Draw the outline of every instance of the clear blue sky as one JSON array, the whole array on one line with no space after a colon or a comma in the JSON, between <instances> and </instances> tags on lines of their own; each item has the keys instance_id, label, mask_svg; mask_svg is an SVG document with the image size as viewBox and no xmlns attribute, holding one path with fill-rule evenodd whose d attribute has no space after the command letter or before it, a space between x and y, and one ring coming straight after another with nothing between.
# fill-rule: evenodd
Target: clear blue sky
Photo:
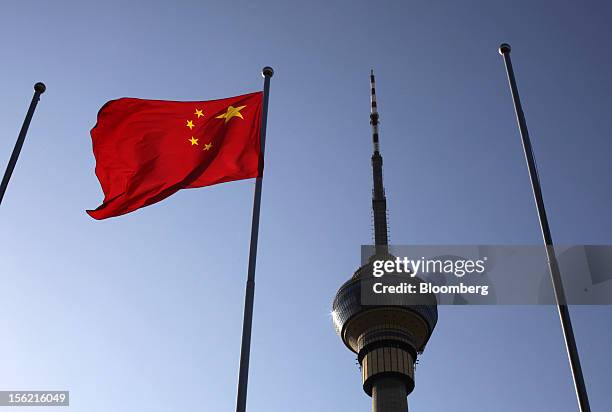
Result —
<instances>
[{"instance_id":1,"label":"clear blue sky","mask_svg":"<svg viewBox=\"0 0 612 412\"><path fill-rule=\"evenodd\" d=\"M541 240L501 57L496 53L499 42L509 41L536 154L553 235L560 244L612 243L611 153L612 61L609 54L612 8L607 2L527 1L369 1L300 2L239 0L178 2L3 2L0 8L0 39L2 53L0 115L0 167L7 162L37 80L48 84L0 212L0 389L70 389L72 411L234 411L253 180L179 192L163 202L120 218L97 222L83 212L103 200L95 173L89 131L105 101L123 96L177 100L202 100L236 95L261 89L260 68L270 64L277 72L272 80L248 408L250 412L370 410L370 399L362 392L354 355L347 351L334 333L330 317L331 301L338 287L359 265L359 245L371 242L370 215L371 182L368 77L370 68L376 69L385 177L393 244L538 244ZM409 401L411 411L577 411L558 320L554 307L443 307L437 328L417 369L416 388ZM584 307L571 309L594 412L610 409L611 307Z\"/></svg>"}]
</instances>

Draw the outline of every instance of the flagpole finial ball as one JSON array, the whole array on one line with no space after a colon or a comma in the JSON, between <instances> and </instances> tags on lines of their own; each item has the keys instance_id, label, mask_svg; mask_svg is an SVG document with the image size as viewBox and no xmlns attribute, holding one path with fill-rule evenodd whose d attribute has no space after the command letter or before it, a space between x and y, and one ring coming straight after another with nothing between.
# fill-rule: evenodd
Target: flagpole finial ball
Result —
<instances>
[{"instance_id":1,"label":"flagpole finial ball","mask_svg":"<svg viewBox=\"0 0 612 412\"><path fill-rule=\"evenodd\" d=\"M271 67L267 66L262 69L262 75L264 78L267 77L272 77L274 73L274 71Z\"/></svg>"},{"instance_id":2,"label":"flagpole finial ball","mask_svg":"<svg viewBox=\"0 0 612 412\"><path fill-rule=\"evenodd\" d=\"M45 84L41 82L37 82L34 86L34 90L37 92L41 94L45 92L46 88Z\"/></svg>"},{"instance_id":3,"label":"flagpole finial ball","mask_svg":"<svg viewBox=\"0 0 612 412\"><path fill-rule=\"evenodd\" d=\"M506 43L502 43L499 47L499 53L502 55L509 53L510 53L511 49L511 47L510 45Z\"/></svg>"}]
</instances>

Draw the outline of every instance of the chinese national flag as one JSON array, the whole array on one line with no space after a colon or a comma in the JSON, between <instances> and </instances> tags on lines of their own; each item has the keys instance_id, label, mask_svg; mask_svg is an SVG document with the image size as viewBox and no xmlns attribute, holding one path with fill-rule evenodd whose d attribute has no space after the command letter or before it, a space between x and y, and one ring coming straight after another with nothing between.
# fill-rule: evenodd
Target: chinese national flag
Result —
<instances>
[{"instance_id":1,"label":"chinese national flag","mask_svg":"<svg viewBox=\"0 0 612 412\"><path fill-rule=\"evenodd\" d=\"M224 182L257 177L261 175L263 167L260 146L260 135L262 91L240 96L217 100L193 102L181 102L124 98L107 102L99 112L96 126L91 131L94 155L96 159L96 173L105 196L103 204L96 209L86 212L95 219L103 219L121 215L160 201L181 189L201 187Z\"/></svg>"}]
</instances>

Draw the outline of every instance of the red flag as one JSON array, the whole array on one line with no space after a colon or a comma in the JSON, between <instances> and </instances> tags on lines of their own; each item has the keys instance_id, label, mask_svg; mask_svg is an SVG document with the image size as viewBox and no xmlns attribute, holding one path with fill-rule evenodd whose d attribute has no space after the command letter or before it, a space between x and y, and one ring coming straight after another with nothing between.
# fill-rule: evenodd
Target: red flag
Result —
<instances>
[{"instance_id":1,"label":"red flag","mask_svg":"<svg viewBox=\"0 0 612 412\"><path fill-rule=\"evenodd\" d=\"M194 102L181 102L124 98L107 102L99 112L96 126L91 131L94 155L96 159L96 172L105 196L103 204L96 209L86 212L95 219L103 219L121 215L160 201L181 189L199 187L260 176L263 166L260 154L260 133L262 93L257 92L240 96L217 100Z\"/></svg>"}]
</instances>

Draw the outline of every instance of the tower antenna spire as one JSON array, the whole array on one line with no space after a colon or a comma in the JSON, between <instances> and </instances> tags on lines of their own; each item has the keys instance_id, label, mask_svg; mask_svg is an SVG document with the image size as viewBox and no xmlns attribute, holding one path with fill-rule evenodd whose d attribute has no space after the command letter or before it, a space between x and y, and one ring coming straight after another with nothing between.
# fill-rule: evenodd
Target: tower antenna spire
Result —
<instances>
[{"instance_id":1,"label":"tower antenna spire","mask_svg":"<svg viewBox=\"0 0 612 412\"><path fill-rule=\"evenodd\" d=\"M379 116L377 108L375 80L373 69L370 73L371 97L371 104L370 123L372 128L373 153L371 158L373 173L373 190L372 203L374 226L374 239L377 252L386 252L386 247L388 243L387 213L386 199L383 182L383 175L382 170L383 160L380 152L378 126L379 122Z\"/></svg>"}]
</instances>

